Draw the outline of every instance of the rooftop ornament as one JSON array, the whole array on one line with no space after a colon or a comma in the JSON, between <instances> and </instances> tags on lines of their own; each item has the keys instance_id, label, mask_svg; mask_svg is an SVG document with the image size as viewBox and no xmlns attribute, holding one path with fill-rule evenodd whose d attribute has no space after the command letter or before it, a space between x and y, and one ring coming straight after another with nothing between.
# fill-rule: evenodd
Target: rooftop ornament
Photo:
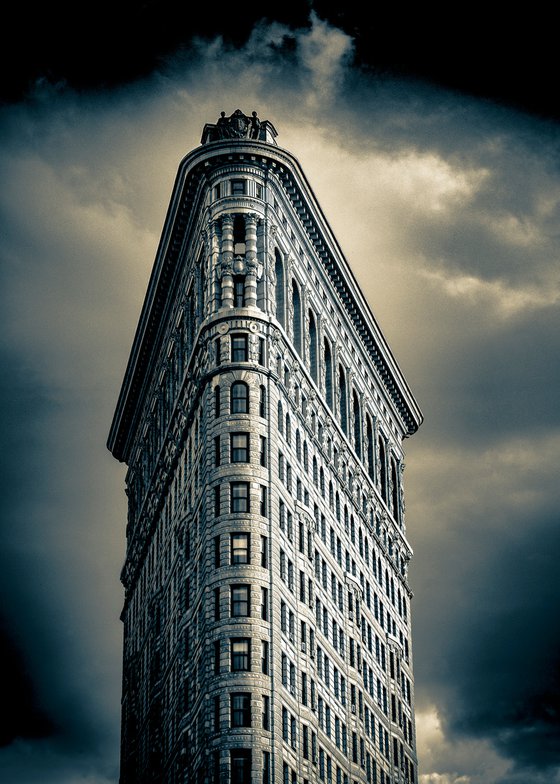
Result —
<instances>
[{"instance_id":1,"label":"rooftop ornament","mask_svg":"<svg viewBox=\"0 0 560 784\"><path fill-rule=\"evenodd\" d=\"M223 110L216 124L205 124L200 144L218 141L244 139L253 140L276 144L275 139L277 133L273 125L267 120L261 122L255 110L250 116L243 113L240 109L236 109L228 118Z\"/></svg>"}]
</instances>

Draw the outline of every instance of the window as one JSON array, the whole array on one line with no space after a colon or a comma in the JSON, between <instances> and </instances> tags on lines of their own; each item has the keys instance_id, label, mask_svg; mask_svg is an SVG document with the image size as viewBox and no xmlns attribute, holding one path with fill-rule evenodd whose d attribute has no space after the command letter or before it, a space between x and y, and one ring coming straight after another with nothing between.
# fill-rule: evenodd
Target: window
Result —
<instances>
[{"instance_id":1,"label":"window","mask_svg":"<svg viewBox=\"0 0 560 784\"><path fill-rule=\"evenodd\" d=\"M231 638L231 671L250 671L250 638Z\"/></svg>"},{"instance_id":2,"label":"window","mask_svg":"<svg viewBox=\"0 0 560 784\"><path fill-rule=\"evenodd\" d=\"M299 288L295 280L292 280L292 295L293 317L293 333L294 345L298 353L302 356L302 321L301 302Z\"/></svg>"},{"instance_id":3,"label":"window","mask_svg":"<svg viewBox=\"0 0 560 784\"><path fill-rule=\"evenodd\" d=\"M220 485L216 485L214 488L214 516L217 517L220 515Z\"/></svg>"},{"instance_id":4,"label":"window","mask_svg":"<svg viewBox=\"0 0 560 784\"><path fill-rule=\"evenodd\" d=\"M231 585L231 617L246 617L250 615L250 585Z\"/></svg>"},{"instance_id":5,"label":"window","mask_svg":"<svg viewBox=\"0 0 560 784\"><path fill-rule=\"evenodd\" d=\"M249 413L249 393L247 384L243 382L235 382L231 385L230 394L230 413L234 414L241 413Z\"/></svg>"},{"instance_id":6,"label":"window","mask_svg":"<svg viewBox=\"0 0 560 784\"><path fill-rule=\"evenodd\" d=\"M270 699L268 695L263 695L262 700L262 725L263 729L268 730L270 729Z\"/></svg>"},{"instance_id":7,"label":"window","mask_svg":"<svg viewBox=\"0 0 560 784\"><path fill-rule=\"evenodd\" d=\"M268 568L268 538L261 535L261 567Z\"/></svg>"},{"instance_id":8,"label":"window","mask_svg":"<svg viewBox=\"0 0 560 784\"><path fill-rule=\"evenodd\" d=\"M269 674L269 645L268 641L263 640L261 643L261 670L263 674Z\"/></svg>"},{"instance_id":9,"label":"window","mask_svg":"<svg viewBox=\"0 0 560 784\"><path fill-rule=\"evenodd\" d=\"M309 328L309 358L311 375L314 381L318 384L318 356L317 335L317 331L315 317L310 309L309 314L308 330Z\"/></svg>"},{"instance_id":10,"label":"window","mask_svg":"<svg viewBox=\"0 0 560 784\"><path fill-rule=\"evenodd\" d=\"M245 276L235 275L237 276L233 276L234 298L234 307L245 307Z\"/></svg>"},{"instance_id":11,"label":"window","mask_svg":"<svg viewBox=\"0 0 560 784\"><path fill-rule=\"evenodd\" d=\"M250 563L250 533L231 533L231 564L246 564Z\"/></svg>"},{"instance_id":12,"label":"window","mask_svg":"<svg viewBox=\"0 0 560 784\"><path fill-rule=\"evenodd\" d=\"M231 512L250 512L249 495L249 482L231 482L231 495L230 504Z\"/></svg>"},{"instance_id":13,"label":"window","mask_svg":"<svg viewBox=\"0 0 560 784\"><path fill-rule=\"evenodd\" d=\"M231 191L232 195L244 195L246 192L246 179L233 179L231 182Z\"/></svg>"},{"instance_id":14,"label":"window","mask_svg":"<svg viewBox=\"0 0 560 784\"><path fill-rule=\"evenodd\" d=\"M231 337L231 356L232 362L246 362L248 359L248 346L247 335L241 334L233 334Z\"/></svg>"},{"instance_id":15,"label":"window","mask_svg":"<svg viewBox=\"0 0 560 784\"><path fill-rule=\"evenodd\" d=\"M219 732L220 726L220 696L215 696L214 699L214 730Z\"/></svg>"},{"instance_id":16,"label":"window","mask_svg":"<svg viewBox=\"0 0 560 784\"><path fill-rule=\"evenodd\" d=\"M264 385L260 385L259 408L259 416L262 418L266 418L266 388Z\"/></svg>"},{"instance_id":17,"label":"window","mask_svg":"<svg viewBox=\"0 0 560 784\"><path fill-rule=\"evenodd\" d=\"M333 401L334 397L333 392L333 380L332 357L330 345L329 341L325 337L324 344L325 379L325 393L328 406L334 411L334 406Z\"/></svg>"},{"instance_id":18,"label":"window","mask_svg":"<svg viewBox=\"0 0 560 784\"><path fill-rule=\"evenodd\" d=\"M263 366L266 364L265 349L265 339L261 337L259 337L259 364Z\"/></svg>"},{"instance_id":19,"label":"window","mask_svg":"<svg viewBox=\"0 0 560 784\"><path fill-rule=\"evenodd\" d=\"M284 265L279 250L275 248L275 289L276 311L276 318L283 327L285 326L285 293L284 270Z\"/></svg>"},{"instance_id":20,"label":"window","mask_svg":"<svg viewBox=\"0 0 560 784\"><path fill-rule=\"evenodd\" d=\"M220 620L220 588L214 588L214 620Z\"/></svg>"},{"instance_id":21,"label":"window","mask_svg":"<svg viewBox=\"0 0 560 784\"><path fill-rule=\"evenodd\" d=\"M214 673L217 674L220 672L220 640L215 640L214 643Z\"/></svg>"},{"instance_id":22,"label":"window","mask_svg":"<svg viewBox=\"0 0 560 784\"><path fill-rule=\"evenodd\" d=\"M249 462L249 433L230 433L230 456L231 462L237 463L242 462L244 463Z\"/></svg>"},{"instance_id":23,"label":"window","mask_svg":"<svg viewBox=\"0 0 560 784\"><path fill-rule=\"evenodd\" d=\"M261 618L266 621L268 618L268 589L264 587L261 587Z\"/></svg>"},{"instance_id":24,"label":"window","mask_svg":"<svg viewBox=\"0 0 560 784\"><path fill-rule=\"evenodd\" d=\"M217 468L220 464L221 460L221 448L220 435L214 437L214 464Z\"/></svg>"},{"instance_id":25,"label":"window","mask_svg":"<svg viewBox=\"0 0 560 784\"><path fill-rule=\"evenodd\" d=\"M266 437L261 435L259 438L260 447L259 462L262 467L266 467L267 463L267 441Z\"/></svg>"},{"instance_id":26,"label":"window","mask_svg":"<svg viewBox=\"0 0 560 784\"><path fill-rule=\"evenodd\" d=\"M251 784L251 749L232 749L230 753L231 779L231 784Z\"/></svg>"},{"instance_id":27,"label":"window","mask_svg":"<svg viewBox=\"0 0 560 784\"><path fill-rule=\"evenodd\" d=\"M267 516L267 486L261 486L260 491L260 512L261 516Z\"/></svg>"},{"instance_id":28,"label":"window","mask_svg":"<svg viewBox=\"0 0 560 784\"><path fill-rule=\"evenodd\" d=\"M262 784L270 784L271 773L270 752L268 751L263 751L262 764Z\"/></svg>"},{"instance_id":29,"label":"window","mask_svg":"<svg viewBox=\"0 0 560 784\"><path fill-rule=\"evenodd\" d=\"M215 568L219 568L221 565L220 537L221 535L214 536L214 564Z\"/></svg>"},{"instance_id":30,"label":"window","mask_svg":"<svg viewBox=\"0 0 560 784\"><path fill-rule=\"evenodd\" d=\"M238 693L231 693L230 701L231 715L231 727L251 727L251 694L246 692Z\"/></svg>"},{"instance_id":31,"label":"window","mask_svg":"<svg viewBox=\"0 0 560 784\"><path fill-rule=\"evenodd\" d=\"M214 389L214 409L215 417L218 418L221 413L221 395L220 386L216 386Z\"/></svg>"}]
</instances>

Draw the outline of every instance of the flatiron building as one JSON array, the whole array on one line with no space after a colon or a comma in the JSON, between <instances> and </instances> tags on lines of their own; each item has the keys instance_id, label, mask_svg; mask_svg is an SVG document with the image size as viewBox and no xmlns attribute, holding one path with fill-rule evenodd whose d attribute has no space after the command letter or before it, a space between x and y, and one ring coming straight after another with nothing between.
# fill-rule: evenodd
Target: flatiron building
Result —
<instances>
[{"instance_id":1,"label":"flatiron building","mask_svg":"<svg viewBox=\"0 0 560 784\"><path fill-rule=\"evenodd\" d=\"M406 536L403 491L403 441L421 425L421 412L379 328L296 158L277 144L275 127L269 122L237 110L204 127L200 145L183 159L178 171L108 440L109 451L127 466L127 550L121 578L124 586L121 783L210 784L392 784L417 782L411 632L411 591L407 574L412 551Z\"/></svg>"}]
</instances>

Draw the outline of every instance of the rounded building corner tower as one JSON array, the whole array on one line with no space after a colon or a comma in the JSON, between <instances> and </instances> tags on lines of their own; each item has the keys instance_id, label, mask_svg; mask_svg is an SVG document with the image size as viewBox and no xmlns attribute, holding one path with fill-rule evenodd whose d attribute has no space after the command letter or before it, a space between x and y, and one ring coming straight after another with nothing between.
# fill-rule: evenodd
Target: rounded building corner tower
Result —
<instances>
[{"instance_id":1,"label":"rounded building corner tower","mask_svg":"<svg viewBox=\"0 0 560 784\"><path fill-rule=\"evenodd\" d=\"M237 110L204 127L201 145L186 156L180 165L108 441L110 452L127 466L127 554L121 577L125 588L121 763L120 784L361 784L417 783L408 565L412 552L406 537L402 480L404 439L418 429L423 417L294 156L277 146L273 124Z\"/></svg>"}]
</instances>

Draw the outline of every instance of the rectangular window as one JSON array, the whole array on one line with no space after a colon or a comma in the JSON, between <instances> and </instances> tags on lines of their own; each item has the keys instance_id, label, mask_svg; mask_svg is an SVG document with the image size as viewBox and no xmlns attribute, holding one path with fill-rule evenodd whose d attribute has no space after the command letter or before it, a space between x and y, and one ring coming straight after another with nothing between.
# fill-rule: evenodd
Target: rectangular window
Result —
<instances>
[{"instance_id":1,"label":"rectangular window","mask_svg":"<svg viewBox=\"0 0 560 784\"><path fill-rule=\"evenodd\" d=\"M266 364L265 359L265 339L261 337L259 337L259 364L263 366Z\"/></svg>"},{"instance_id":2,"label":"rectangular window","mask_svg":"<svg viewBox=\"0 0 560 784\"><path fill-rule=\"evenodd\" d=\"M220 696L215 696L214 699L214 730L219 732L220 726Z\"/></svg>"},{"instance_id":3,"label":"rectangular window","mask_svg":"<svg viewBox=\"0 0 560 784\"><path fill-rule=\"evenodd\" d=\"M245 195L246 191L246 179L232 179L231 182L231 191L232 195Z\"/></svg>"},{"instance_id":4,"label":"rectangular window","mask_svg":"<svg viewBox=\"0 0 560 784\"><path fill-rule=\"evenodd\" d=\"M269 674L269 645L268 641L263 640L261 643L261 670L263 674Z\"/></svg>"},{"instance_id":5,"label":"rectangular window","mask_svg":"<svg viewBox=\"0 0 560 784\"><path fill-rule=\"evenodd\" d=\"M230 455L231 462L239 463L240 462L249 462L249 433L230 433Z\"/></svg>"},{"instance_id":6,"label":"rectangular window","mask_svg":"<svg viewBox=\"0 0 560 784\"><path fill-rule=\"evenodd\" d=\"M220 620L220 588L214 588L214 620Z\"/></svg>"},{"instance_id":7,"label":"rectangular window","mask_svg":"<svg viewBox=\"0 0 560 784\"><path fill-rule=\"evenodd\" d=\"M261 618L266 621L268 618L268 589L264 587L261 587Z\"/></svg>"},{"instance_id":8,"label":"rectangular window","mask_svg":"<svg viewBox=\"0 0 560 784\"><path fill-rule=\"evenodd\" d=\"M220 499L221 501L220 494L220 485L216 485L214 488L214 516L217 517L220 515Z\"/></svg>"},{"instance_id":9,"label":"rectangular window","mask_svg":"<svg viewBox=\"0 0 560 784\"><path fill-rule=\"evenodd\" d=\"M250 671L250 639L246 638L231 638L231 671Z\"/></svg>"},{"instance_id":10,"label":"rectangular window","mask_svg":"<svg viewBox=\"0 0 560 784\"><path fill-rule=\"evenodd\" d=\"M250 533L233 533L230 535L231 549L231 564L246 564L250 563Z\"/></svg>"},{"instance_id":11,"label":"rectangular window","mask_svg":"<svg viewBox=\"0 0 560 784\"><path fill-rule=\"evenodd\" d=\"M268 538L261 535L261 568L268 568Z\"/></svg>"},{"instance_id":12,"label":"rectangular window","mask_svg":"<svg viewBox=\"0 0 560 784\"><path fill-rule=\"evenodd\" d=\"M217 674L220 672L220 641L216 640L214 643L214 673Z\"/></svg>"},{"instance_id":13,"label":"rectangular window","mask_svg":"<svg viewBox=\"0 0 560 784\"><path fill-rule=\"evenodd\" d=\"M250 585L231 585L231 617L246 617L250 615Z\"/></svg>"},{"instance_id":14,"label":"rectangular window","mask_svg":"<svg viewBox=\"0 0 560 784\"><path fill-rule=\"evenodd\" d=\"M221 565L220 539L219 534L214 537L214 564L215 568L219 568Z\"/></svg>"},{"instance_id":15,"label":"rectangular window","mask_svg":"<svg viewBox=\"0 0 560 784\"><path fill-rule=\"evenodd\" d=\"M267 516L267 487L261 485L260 490L260 512L261 516Z\"/></svg>"},{"instance_id":16,"label":"rectangular window","mask_svg":"<svg viewBox=\"0 0 560 784\"><path fill-rule=\"evenodd\" d=\"M248 359L248 344L247 335L239 334L233 334L231 337L231 358L232 362L246 362Z\"/></svg>"},{"instance_id":17,"label":"rectangular window","mask_svg":"<svg viewBox=\"0 0 560 784\"><path fill-rule=\"evenodd\" d=\"M232 482L230 486L231 492L230 506L231 512L250 512L249 493L249 482Z\"/></svg>"},{"instance_id":18,"label":"rectangular window","mask_svg":"<svg viewBox=\"0 0 560 784\"><path fill-rule=\"evenodd\" d=\"M221 440L219 435L214 438L214 464L216 468L220 465L221 459L220 441Z\"/></svg>"},{"instance_id":19,"label":"rectangular window","mask_svg":"<svg viewBox=\"0 0 560 784\"><path fill-rule=\"evenodd\" d=\"M271 772L270 751L263 751L262 764L262 784L270 784L271 776Z\"/></svg>"},{"instance_id":20,"label":"rectangular window","mask_svg":"<svg viewBox=\"0 0 560 784\"><path fill-rule=\"evenodd\" d=\"M267 441L266 437L261 435L259 438L260 440L260 453L259 457L261 466L266 467L267 463Z\"/></svg>"},{"instance_id":21,"label":"rectangular window","mask_svg":"<svg viewBox=\"0 0 560 784\"><path fill-rule=\"evenodd\" d=\"M268 695L263 695L262 700L262 726L264 730L270 730L270 699Z\"/></svg>"},{"instance_id":22,"label":"rectangular window","mask_svg":"<svg viewBox=\"0 0 560 784\"><path fill-rule=\"evenodd\" d=\"M245 307L245 276L233 276L234 294L234 307Z\"/></svg>"},{"instance_id":23,"label":"rectangular window","mask_svg":"<svg viewBox=\"0 0 560 784\"><path fill-rule=\"evenodd\" d=\"M236 693L231 694L230 700L231 712L231 727L251 727L251 697L250 693Z\"/></svg>"},{"instance_id":24,"label":"rectangular window","mask_svg":"<svg viewBox=\"0 0 560 784\"><path fill-rule=\"evenodd\" d=\"M251 784L251 750L243 748L244 749L231 749L230 754L231 780L231 784Z\"/></svg>"}]
</instances>

